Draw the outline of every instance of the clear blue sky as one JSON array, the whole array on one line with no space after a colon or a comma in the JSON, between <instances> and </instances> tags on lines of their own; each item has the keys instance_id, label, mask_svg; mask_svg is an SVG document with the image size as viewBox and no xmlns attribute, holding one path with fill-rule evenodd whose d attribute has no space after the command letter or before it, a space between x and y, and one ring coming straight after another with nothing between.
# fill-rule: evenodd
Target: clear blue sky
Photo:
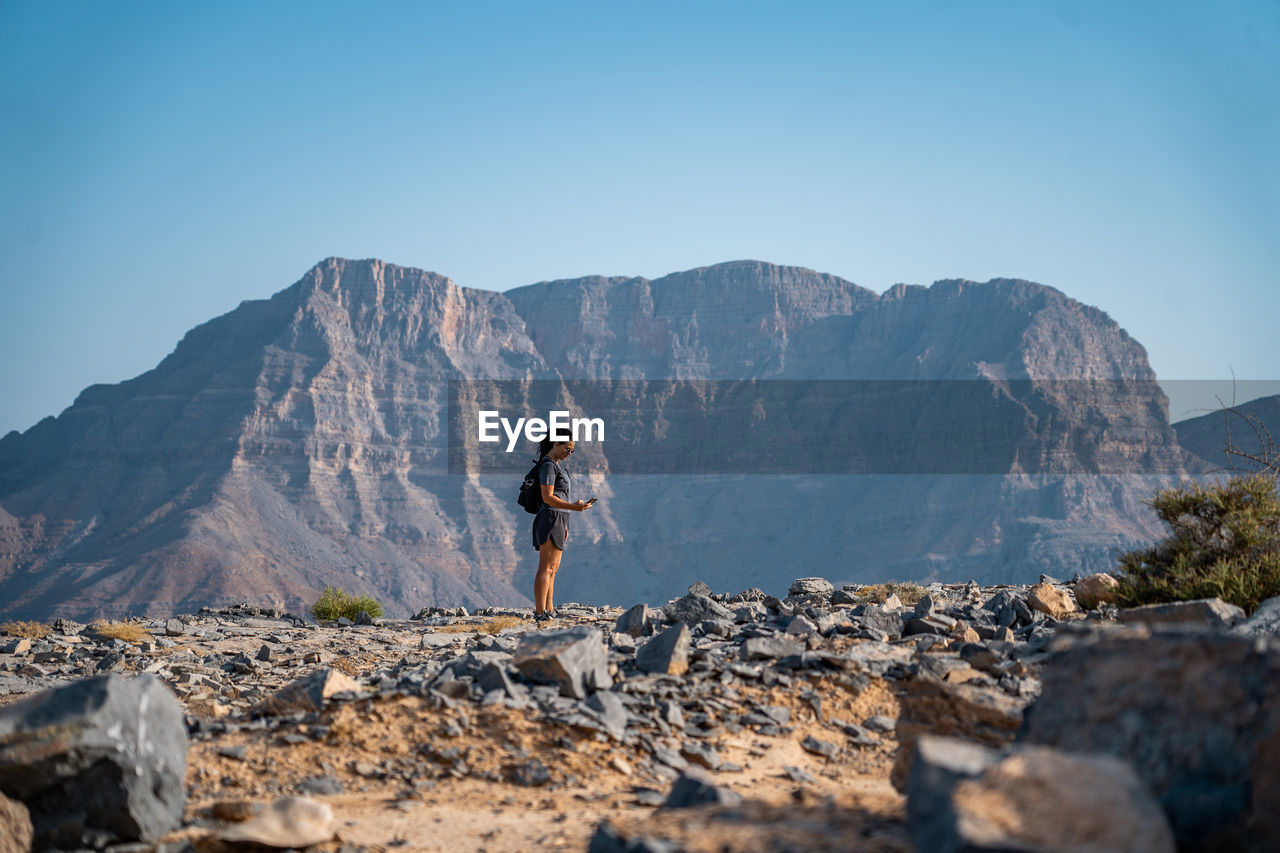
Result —
<instances>
[{"instance_id":1,"label":"clear blue sky","mask_svg":"<svg viewBox=\"0 0 1280 853\"><path fill-rule=\"evenodd\" d=\"M1273 379L1280 359L1280 4L1273 0L1205 2L725 2L173 3L0 1L0 434L63 410L88 383L122 381L155 365L191 326L289 285L325 256L374 257L444 273L463 285L500 290L540 280L598 273L650 276L742 257L812 267L875 289L952 278L1032 278L1103 309L1146 345L1159 377Z\"/></svg>"}]
</instances>

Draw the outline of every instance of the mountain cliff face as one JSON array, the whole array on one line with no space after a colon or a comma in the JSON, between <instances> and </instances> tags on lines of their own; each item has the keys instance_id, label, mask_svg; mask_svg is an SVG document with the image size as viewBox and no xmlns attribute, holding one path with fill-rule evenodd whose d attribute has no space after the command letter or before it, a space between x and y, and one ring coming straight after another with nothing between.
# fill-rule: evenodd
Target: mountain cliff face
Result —
<instances>
[{"instance_id":1,"label":"mountain cliff face","mask_svg":"<svg viewBox=\"0 0 1280 853\"><path fill-rule=\"evenodd\" d=\"M847 581L931 576L996 581L1107 567L1115 549L1159 533L1141 501L1160 478L1098 476L1101 458L1135 459L1174 476L1203 466L1179 448L1143 349L1104 314L1041 285L1020 281L942 281L929 288L897 286L881 296L833 276L757 262L733 262L656 279L592 278L535 284L502 294L463 288L439 275L373 261L326 260L269 300L252 301L191 331L156 369L118 385L89 387L63 414L0 441L0 612L23 617L163 612L247 600L300 611L327 584L370 593L401 614L428 604L526 604L536 557L529 543L529 518L513 503L524 455L506 476L448 473L445 420L449 379L949 379L981 381L1003 396L1015 429L1038 437L1034 454L1073 463L1028 474L1019 464L983 475L612 476L607 447L574 459L577 494L601 497L596 509L572 518L570 547L556 588L560 598L586 601L663 600L703 576L715 589L758 585L775 592L793 577L811 574Z\"/></svg>"}]
</instances>

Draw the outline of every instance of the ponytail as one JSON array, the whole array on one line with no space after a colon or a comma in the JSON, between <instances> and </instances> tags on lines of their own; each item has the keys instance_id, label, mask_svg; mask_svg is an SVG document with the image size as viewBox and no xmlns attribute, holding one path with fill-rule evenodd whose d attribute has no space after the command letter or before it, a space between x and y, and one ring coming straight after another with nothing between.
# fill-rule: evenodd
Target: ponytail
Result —
<instances>
[{"instance_id":1,"label":"ponytail","mask_svg":"<svg viewBox=\"0 0 1280 853\"><path fill-rule=\"evenodd\" d=\"M541 440L539 444L539 460L545 458L550 451L554 444L549 435Z\"/></svg>"}]
</instances>

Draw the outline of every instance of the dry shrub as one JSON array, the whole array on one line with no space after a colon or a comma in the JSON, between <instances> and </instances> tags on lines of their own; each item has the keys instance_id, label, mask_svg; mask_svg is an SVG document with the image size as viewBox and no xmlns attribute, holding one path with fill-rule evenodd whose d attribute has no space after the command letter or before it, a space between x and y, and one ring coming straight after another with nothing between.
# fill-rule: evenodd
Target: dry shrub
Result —
<instances>
[{"instance_id":1,"label":"dry shrub","mask_svg":"<svg viewBox=\"0 0 1280 853\"><path fill-rule=\"evenodd\" d=\"M50 626L34 621L12 621L0 624L0 630L10 636L34 639L42 639L52 634L53 630Z\"/></svg>"},{"instance_id":2,"label":"dry shrub","mask_svg":"<svg viewBox=\"0 0 1280 853\"><path fill-rule=\"evenodd\" d=\"M319 620L335 621L343 617L355 621L361 611L367 612L371 618L377 619L383 615L383 606L374 599L366 595L356 596L334 587L325 587L319 599L310 608L312 614Z\"/></svg>"},{"instance_id":3,"label":"dry shrub","mask_svg":"<svg viewBox=\"0 0 1280 853\"><path fill-rule=\"evenodd\" d=\"M1205 485L1197 483L1161 490L1148 502L1169 530L1169 536L1149 547L1122 554L1120 561L1120 603L1126 606L1219 597L1253 614L1262 601L1280 594L1280 499L1275 478L1268 474L1256 474Z\"/></svg>"},{"instance_id":4,"label":"dry shrub","mask_svg":"<svg viewBox=\"0 0 1280 853\"><path fill-rule=\"evenodd\" d=\"M926 588L915 583L909 582L887 582L863 587L855 593L858 597L877 604L883 603L891 595L896 594L904 605L915 605L927 592Z\"/></svg>"},{"instance_id":5,"label":"dry shrub","mask_svg":"<svg viewBox=\"0 0 1280 853\"><path fill-rule=\"evenodd\" d=\"M119 640L136 645L151 638L149 632L140 624L133 622L115 622L100 619L93 622L89 626L96 635L106 638Z\"/></svg>"},{"instance_id":6,"label":"dry shrub","mask_svg":"<svg viewBox=\"0 0 1280 853\"><path fill-rule=\"evenodd\" d=\"M497 634L503 630L521 625L527 621L514 616L500 616L480 624L473 624L457 623L436 627L435 633L467 633L474 632L490 634Z\"/></svg>"}]
</instances>

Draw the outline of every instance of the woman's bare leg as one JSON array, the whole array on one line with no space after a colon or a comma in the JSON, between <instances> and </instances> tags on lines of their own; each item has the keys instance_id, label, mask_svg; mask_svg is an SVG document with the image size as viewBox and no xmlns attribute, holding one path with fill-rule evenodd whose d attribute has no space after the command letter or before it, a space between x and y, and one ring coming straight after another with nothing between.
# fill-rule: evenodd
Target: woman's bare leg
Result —
<instances>
[{"instance_id":1,"label":"woman's bare leg","mask_svg":"<svg viewBox=\"0 0 1280 853\"><path fill-rule=\"evenodd\" d=\"M555 575L558 570L563 552L559 549L549 539L541 545L539 552L539 565L535 579L535 613L549 613L553 608L553 592Z\"/></svg>"}]
</instances>

